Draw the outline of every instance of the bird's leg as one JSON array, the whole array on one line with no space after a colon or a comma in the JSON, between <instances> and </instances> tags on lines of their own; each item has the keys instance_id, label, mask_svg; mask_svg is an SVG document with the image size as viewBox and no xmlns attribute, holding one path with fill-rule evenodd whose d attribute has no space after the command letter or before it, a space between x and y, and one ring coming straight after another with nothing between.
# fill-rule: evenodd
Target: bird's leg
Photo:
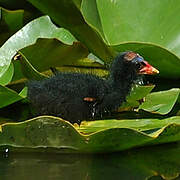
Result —
<instances>
[{"instance_id":1,"label":"bird's leg","mask_svg":"<svg viewBox=\"0 0 180 180\"><path fill-rule=\"evenodd\" d=\"M91 114L93 119L95 118L96 112L96 108L97 102L96 102L92 104L92 110Z\"/></svg>"}]
</instances>

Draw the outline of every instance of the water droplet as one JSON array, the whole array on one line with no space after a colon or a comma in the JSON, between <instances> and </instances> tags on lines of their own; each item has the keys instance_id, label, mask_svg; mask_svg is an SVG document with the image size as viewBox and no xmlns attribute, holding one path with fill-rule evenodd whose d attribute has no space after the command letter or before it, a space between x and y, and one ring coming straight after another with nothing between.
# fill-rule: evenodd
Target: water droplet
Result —
<instances>
[{"instance_id":1,"label":"water droplet","mask_svg":"<svg viewBox=\"0 0 180 180\"><path fill-rule=\"evenodd\" d=\"M9 149L7 147L5 150L5 153L8 153L9 151Z\"/></svg>"},{"instance_id":2,"label":"water droplet","mask_svg":"<svg viewBox=\"0 0 180 180\"><path fill-rule=\"evenodd\" d=\"M7 147L5 150L4 157L7 158L8 158L9 154L9 149Z\"/></svg>"},{"instance_id":3,"label":"water droplet","mask_svg":"<svg viewBox=\"0 0 180 180\"><path fill-rule=\"evenodd\" d=\"M95 116L95 111L93 107L92 117L94 118Z\"/></svg>"}]
</instances>

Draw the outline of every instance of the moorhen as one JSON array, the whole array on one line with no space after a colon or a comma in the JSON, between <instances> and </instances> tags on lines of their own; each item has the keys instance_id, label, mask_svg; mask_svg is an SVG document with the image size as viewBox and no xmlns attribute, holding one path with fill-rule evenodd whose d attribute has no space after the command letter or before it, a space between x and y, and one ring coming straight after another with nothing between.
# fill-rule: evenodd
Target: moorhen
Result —
<instances>
[{"instance_id":1,"label":"moorhen","mask_svg":"<svg viewBox=\"0 0 180 180\"><path fill-rule=\"evenodd\" d=\"M142 74L153 74L158 73L158 70L153 67L149 64L138 54L130 51L121 53L116 57L112 63L109 76L107 79L103 79L95 75L90 74L72 73L64 73L60 72L57 74L47 79L40 81L32 81L28 83L28 97L33 106L35 107L39 115L52 115L60 117L73 123L79 123L83 120L87 120L100 119L105 115L114 111L118 109L121 104L126 101L126 97L129 93L132 85L137 78Z\"/></svg>"}]
</instances>

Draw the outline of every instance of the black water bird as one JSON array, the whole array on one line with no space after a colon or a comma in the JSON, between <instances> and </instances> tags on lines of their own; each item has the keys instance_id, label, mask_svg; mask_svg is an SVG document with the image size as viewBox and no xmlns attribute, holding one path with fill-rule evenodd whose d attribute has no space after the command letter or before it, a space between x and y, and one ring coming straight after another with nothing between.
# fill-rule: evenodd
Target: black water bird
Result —
<instances>
[{"instance_id":1,"label":"black water bird","mask_svg":"<svg viewBox=\"0 0 180 180\"><path fill-rule=\"evenodd\" d=\"M83 120L101 119L105 115L114 111L116 111L121 104L126 101L126 97L129 93L134 82L141 74L154 74L159 72L149 64L138 54L130 51L121 53L116 57L112 63L109 76L107 79L103 79L95 75L90 74L72 73L64 73L60 72L53 76L47 79L40 81L32 81L28 83L28 97L33 105L36 109L39 115L52 115L60 117L73 123L79 123Z\"/></svg>"}]
</instances>

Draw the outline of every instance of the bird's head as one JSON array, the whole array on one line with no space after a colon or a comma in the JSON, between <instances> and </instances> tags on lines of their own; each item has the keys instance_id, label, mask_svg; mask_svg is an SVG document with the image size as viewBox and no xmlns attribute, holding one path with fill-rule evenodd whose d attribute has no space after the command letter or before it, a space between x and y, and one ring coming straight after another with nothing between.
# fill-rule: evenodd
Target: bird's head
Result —
<instances>
[{"instance_id":1,"label":"bird's head","mask_svg":"<svg viewBox=\"0 0 180 180\"><path fill-rule=\"evenodd\" d=\"M131 63L136 70L137 74L148 74L150 75L159 73L159 71L148 63L149 62L145 61L143 57L142 57L138 54L134 52L130 51L131 52L126 52L124 55L124 60L128 62L129 63Z\"/></svg>"}]
</instances>

